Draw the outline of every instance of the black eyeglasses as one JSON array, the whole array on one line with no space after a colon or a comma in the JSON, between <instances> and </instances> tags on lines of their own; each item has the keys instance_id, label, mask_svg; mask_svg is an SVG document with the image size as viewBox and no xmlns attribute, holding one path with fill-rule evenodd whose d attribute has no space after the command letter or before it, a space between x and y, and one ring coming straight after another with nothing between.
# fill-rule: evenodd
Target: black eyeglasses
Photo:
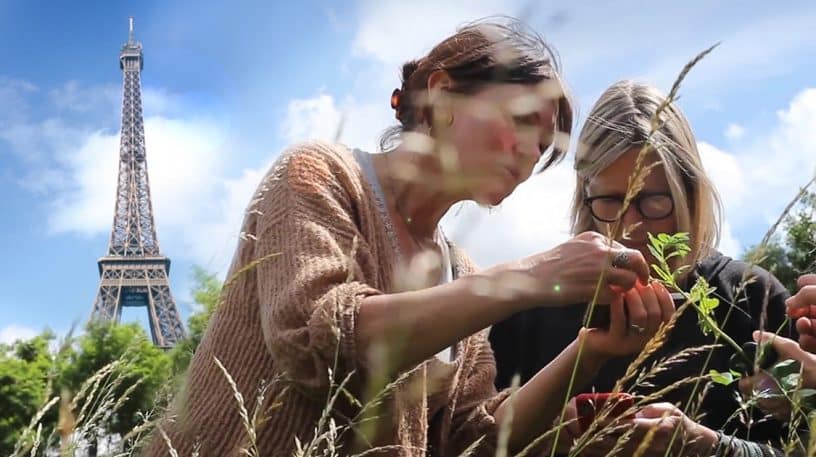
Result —
<instances>
[{"instance_id":1,"label":"black eyeglasses","mask_svg":"<svg viewBox=\"0 0 816 457\"><path fill-rule=\"evenodd\" d=\"M674 210L674 203L670 193L660 192L650 193L646 192L642 192L632 199L630 205L633 205L644 219L649 220L654 220L666 218L672 214ZM605 222L615 222L623 206L624 196L620 195L601 195L586 198L583 203L589 208L590 212L595 219Z\"/></svg>"}]
</instances>

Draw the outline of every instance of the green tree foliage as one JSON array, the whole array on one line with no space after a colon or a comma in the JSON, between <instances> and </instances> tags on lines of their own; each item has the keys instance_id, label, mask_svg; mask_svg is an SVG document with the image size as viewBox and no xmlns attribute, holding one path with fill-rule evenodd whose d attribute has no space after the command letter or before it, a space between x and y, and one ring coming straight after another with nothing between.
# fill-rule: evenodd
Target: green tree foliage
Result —
<instances>
[{"instance_id":1,"label":"green tree foliage","mask_svg":"<svg viewBox=\"0 0 816 457\"><path fill-rule=\"evenodd\" d=\"M812 192L805 194L783 222L784 235L775 237L760 251L756 245L745 252L743 257L747 260L758 264L772 273L791 291L796 291L796 281L799 275L811 272L816 272L816 193Z\"/></svg>"},{"instance_id":2,"label":"green tree foliage","mask_svg":"<svg viewBox=\"0 0 816 457\"><path fill-rule=\"evenodd\" d=\"M52 362L49 352L49 342L54 339L53 333L47 331L27 341L18 341L10 345L0 345L0 455L11 455L20 436L40 408L47 402L49 385L48 379L51 372Z\"/></svg>"},{"instance_id":3,"label":"green tree foliage","mask_svg":"<svg viewBox=\"0 0 816 457\"><path fill-rule=\"evenodd\" d=\"M115 325L105 322L90 322L86 328L86 332L77 339L74 349L67 358L60 376L62 391L72 395L77 393L85 382L92 377L102 368L115 361L123 362L120 366L122 382L115 388L114 398L123 399L123 404L106 419L106 423L98 424L105 433L125 435L142 422L139 413L154 410L157 393L162 389L170 375L171 361L167 353L154 346L144 330L136 323ZM132 389L125 400L125 393L128 389Z\"/></svg>"},{"instance_id":4,"label":"green tree foliage","mask_svg":"<svg viewBox=\"0 0 816 457\"><path fill-rule=\"evenodd\" d=\"M194 300L199 309L192 313L188 319L187 326L188 333L186 338L179 342L173 349L170 354L173 364L173 372L177 375L183 374L187 367L205 332L210 319L220 301L222 284L216 275L196 266L193 270L194 283L192 291Z\"/></svg>"}]
</instances>

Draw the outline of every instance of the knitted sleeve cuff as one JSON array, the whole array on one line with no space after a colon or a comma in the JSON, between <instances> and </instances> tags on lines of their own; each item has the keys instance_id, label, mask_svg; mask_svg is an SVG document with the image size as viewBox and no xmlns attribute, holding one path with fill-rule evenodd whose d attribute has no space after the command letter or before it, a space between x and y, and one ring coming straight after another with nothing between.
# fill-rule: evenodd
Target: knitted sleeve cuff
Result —
<instances>
[{"instance_id":1,"label":"knitted sleeve cuff","mask_svg":"<svg viewBox=\"0 0 816 457\"><path fill-rule=\"evenodd\" d=\"M718 443L713 456L720 457L782 457L784 453L767 445L741 439L718 432Z\"/></svg>"}]
</instances>

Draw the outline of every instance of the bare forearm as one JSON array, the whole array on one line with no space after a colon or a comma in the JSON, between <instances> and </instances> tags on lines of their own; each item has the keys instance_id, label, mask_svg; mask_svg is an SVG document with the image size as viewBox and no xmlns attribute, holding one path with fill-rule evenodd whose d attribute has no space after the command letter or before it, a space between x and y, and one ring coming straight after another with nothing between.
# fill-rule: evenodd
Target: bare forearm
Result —
<instances>
[{"instance_id":1,"label":"bare forearm","mask_svg":"<svg viewBox=\"0 0 816 457\"><path fill-rule=\"evenodd\" d=\"M385 349L392 364L389 370L396 371L412 367L458 341L527 307L524 301L491 293L480 293L488 279L484 277L468 276L446 284L422 290L393 294L388 294L368 297L361 303L357 325L357 345L360 350L366 351L377 345L383 345L378 349Z\"/></svg>"},{"instance_id":2,"label":"bare forearm","mask_svg":"<svg viewBox=\"0 0 816 457\"><path fill-rule=\"evenodd\" d=\"M553 360L517 391L514 396L504 401L495 412L496 423L502 423L512 408L512 425L509 445L511 450L521 450L534 439L550 428L553 421L561 411L575 364L578 358L579 342L577 338ZM584 349L573 389L581 388L584 384L594 377L604 360L590 354Z\"/></svg>"}]
</instances>

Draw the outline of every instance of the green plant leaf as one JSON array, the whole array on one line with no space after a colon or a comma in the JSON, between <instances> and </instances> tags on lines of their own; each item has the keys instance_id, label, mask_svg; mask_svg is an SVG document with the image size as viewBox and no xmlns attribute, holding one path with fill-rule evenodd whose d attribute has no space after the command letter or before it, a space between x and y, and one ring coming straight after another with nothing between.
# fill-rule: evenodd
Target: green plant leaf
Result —
<instances>
[{"instance_id":1,"label":"green plant leaf","mask_svg":"<svg viewBox=\"0 0 816 457\"><path fill-rule=\"evenodd\" d=\"M652 266L655 272L659 277L662 280L671 283L673 279L673 277L661 267L653 264Z\"/></svg>"},{"instance_id":2,"label":"green plant leaf","mask_svg":"<svg viewBox=\"0 0 816 457\"><path fill-rule=\"evenodd\" d=\"M734 382L735 379L738 379L730 372L719 372L713 369L709 371L709 375L712 381L718 384L725 385L729 385Z\"/></svg>"},{"instance_id":3,"label":"green plant leaf","mask_svg":"<svg viewBox=\"0 0 816 457\"><path fill-rule=\"evenodd\" d=\"M733 370L729 370L729 371L734 378L734 379L738 379L741 378L742 374L740 372Z\"/></svg>"},{"instance_id":4,"label":"green plant leaf","mask_svg":"<svg viewBox=\"0 0 816 457\"><path fill-rule=\"evenodd\" d=\"M792 359L788 359L777 363L773 365L769 371L775 378L780 380L786 376L799 373L801 364L797 361Z\"/></svg>"},{"instance_id":5,"label":"green plant leaf","mask_svg":"<svg viewBox=\"0 0 816 457\"><path fill-rule=\"evenodd\" d=\"M780 379L782 386L786 391L790 391L794 390L798 387L800 380L800 375L797 371L797 373L793 373L785 376Z\"/></svg>"},{"instance_id":6,"label":"green plant leaf","mask_svg":"<svg viewBox=\"0 0 816 457\"><path fill-rule=\"evenodd\" d=\"M804 388L796 391L795 394L799 398L803 400L809 399L815 396L816 396L816 389L810 389Z\"/></svg>"}]
</instances>

